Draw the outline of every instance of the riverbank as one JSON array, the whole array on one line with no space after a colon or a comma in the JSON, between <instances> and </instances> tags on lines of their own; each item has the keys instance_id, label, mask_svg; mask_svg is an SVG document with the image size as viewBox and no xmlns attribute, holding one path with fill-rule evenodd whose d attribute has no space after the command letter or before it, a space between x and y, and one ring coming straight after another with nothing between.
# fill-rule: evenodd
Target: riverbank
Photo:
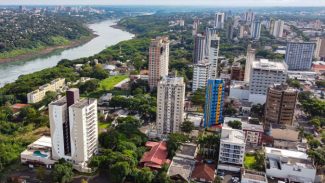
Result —
<instances>
[{"instance_id":1,"label":"riverbank","mask_svg":"<svg viewBox=\"0 0 325 183\"><path fill-rule=\"evenodd\" d=\"M70 41L70 43L66 45L61 45L43 48L43 49L32 51L25 54L20 55L15 57L9 58L0 58L0 64L18 61L25 60L33 59L34 58L47 55L52 53L58 50L62 50L66 49L73 48L83 45L87 43L93 39L98 36L92 32L91 31L91 35L83 37L81 39Z\"/></svg>"}]
</instances>

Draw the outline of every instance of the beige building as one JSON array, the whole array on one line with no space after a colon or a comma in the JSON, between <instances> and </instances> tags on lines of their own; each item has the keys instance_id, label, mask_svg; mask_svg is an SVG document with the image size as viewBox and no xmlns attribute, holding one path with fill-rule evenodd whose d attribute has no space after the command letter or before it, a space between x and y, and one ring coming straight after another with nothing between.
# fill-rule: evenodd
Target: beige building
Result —
<instances>
[{"instance_id":1,"label":"beige building","mask_svg":"<svg viewBox=\"0 0 325 183\"><path fill-rule=\"evenodd\" d=\"M157 85L161 78L168 75L169 57L169 42L168 37L158 37L155 39L151 40L150 46L149 49L149 64L148 69L149 67L149 86L151 90L152 90L157 87Z\"/></svg>"},{"instance_id":2,"label":"beige building","mask_svg":"<svg viewBox=\"0 0 325 183\"><path fill-rule=\"evenodd\" d=\"M297 149L297 147L299 140L299 132L294 128L296 127L282 125L276 124L272 124L270 130L270 136L274 137L273 138L273 145L275 148L286 149Z\"/></svg>"},{"instance_id":3,"label":"beige building","mask_svg":"<svg viewBox=\"0 0 325 183\"><path fill-rule=\"evenodd\" d=\"M156 122L157 130L158 134L166 134L180 131L180 126L183 121L185 93L185 85L183 77L165 77L158 83L157 102L157 117Z\"/></svg>"},{"instance_id":4,"label":"beige building","mask_svg":"<svg viewBox=\"0 0 325 183\"><path fill-rule=\"evenodd\" d=\"M59 90L63 87L65 86L65 78L57 78L49 83L41 86L36 90L33 91L27 94L27 99L28 103L36 103L42 101L46 95L46 92L51 91L55 92Z\"/></svg>"},{"instance_id":5,"label":"beige building","mask_svg":"<svg viewBox=\"0 0 325 183\"><path fill-rule=\"evenodd\" d=\"M265 124L268 129L270 123L273 123L287 125L291 125L293 124L294 112L296 104L298 93L296 90L290 88L289 89L287 85L283 84L274 84L273 86L269 87L267 94L267 98L265 106Z\"/></svg>"}]
</instances>

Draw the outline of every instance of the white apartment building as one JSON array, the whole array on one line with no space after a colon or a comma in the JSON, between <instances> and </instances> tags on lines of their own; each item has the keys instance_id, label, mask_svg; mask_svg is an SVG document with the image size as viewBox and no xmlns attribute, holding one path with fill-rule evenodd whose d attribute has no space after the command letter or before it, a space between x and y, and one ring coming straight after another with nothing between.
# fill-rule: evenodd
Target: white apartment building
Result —
<instances>
[{"instance_id":1,"label":"white apartment building","mask_svg":"<svg viewBox=\"0 0 325 183\"><path fill-rule=\"evenodd\" d=\"M219 157L219 163L224 163L228 164L241 165L243 164L245 149L245 144L246 146L245 139L245 135L243 131L237 129L233 129L229 127L224 127L222 128L220 144ZM220 169L219 167L218 165L218 169Z\"/></svg>"},{"instance_id":2,"label":"white apartment building","mask_svg":"<svg viewBox=\"0 0 325 183\"><path fill-rule=\"evenodd\" d=\"M52 144L52 159L57 160L63 158L73 163L74 167L75 168L80 171L90 171L87 167L87 163L90 159L98 150L98 128L97 105L97 99L79 99L79 93L78 89L71 89L67 91L67 96L60 99L49 104L49 109L50 125Z\"/></svg>"},{"instance_id":3,"label":"white apartment building","mask_svg":"<svg viewBox=\"0 0 325 183\"><path fill-rule=\"evenodd\" d=\"M249 83L250 79L251 67L252 64L255 59L255 49L252 49L251 44L249 44L247 50L246 60L245 67L244 81L248 83Z\"/></svg>"},{"instance_id":4,"label":"white apartment building","mask_svg":"<svg viewBox=\"0 0 325 183\"><path fill-rule=\"evenodd\" d=\"M55 92L59 90L63 87L65 86L65 78L57 78L49 83L41 86L36 90L33 91L27 94L27 99L28 103L36 103L42 101L46 95L46 92L51 91Z\"/></svg>"},{"instance_id":5,"label":"white apartment building","mask_svg":"<svg viewBox=\"0 0 325 183\"><path fill-rule=\"evenodd\" d=\"M278 178L287 179L291 182L311 183L315 181L316 169L311 160L306 153L303 152L287 150L268 147L265 147L266 161L266 175L269 177L274 177Z\"/></svg>"},{"instance_id":6,"label":"white apartment building","mask_svg":"<svg viewBox=\"0 0 325 183\"><path fill-rule=\"evenodd\" d=\"M224 27L224 21L225 15L226 14L219 12L215 14L215 18L214 27L219 29L223 29Z\"/></svg>"},{"instance_id":7,"label":"white apartment building","mask_svg":"<svg viewBox=\"0 0 325 183\"><path fill-rule=\"evenodd\" d=\"M212 35L210 42L209 47L209 53L208 58L210 65L211 63L210 74L210 78L217 78L218 76L218 60L219 56L220 38L216 33L213 37Z\"/></svg>"},{"instance_id":8,"label":"white apartment building","mask_svg":"<svg viewBox=\"0 0 325 183\"><path fill-rule=\"evenodd\" d=\"M198 63L193 66L193 79L192 88L192 92L194 92L198 89L200 88L204 88L206 85L207 81L209 78L211 65L208 60L203 60L203 61Z\"/></svg>"},{"instance_id":9,"label":"white apartment building","mask_svg":"<svg viewBox=\"0 0 325 183\"><path fill-rule=\"evenodd\" d=\"M163 77L168 75L169 59L169 42L168 37L158 37L155 39L151 40L150 46L149 49L149 66L148 64L149 72L149 85L151 90L152 90L157 87L159 80Z\"/></svg>"},{"instance_id":10,"label":"white apartment building","mask_svg":"<svg viewBox=\"0 0 325 183\"><path fill-rule=\"evenodd\" d=\"M166 134L180 131L180 126L183 121L185 92L185 85L183 77L165 77L158 83L157 100L157 110L156 125L158 134Z\"/></svg>"},{"instance_id":11,"label":"white apartment building","mask_svg":"<svg viewBox=\"0 0 325 183\"><path fill-rule=\"evenodd\" d=\"M274 21L274 24L273 29L271 33L274 37L278 38L282 38L283 35L284 21L280 20L276 20L278 21Z\"/></svg>"},{"instance_id":12,"label":"white apartment building","mask_svg":"<svg viewBox=\"0 0 325 183\"><path fill-rule=\"evenodd\" d=\"M206 38L206 36L201 34L197 34L196 36L195 34L194 45L194 51L193 64L196 64L203 60L205 56L205 50L206 42L205 44Z\"/></svg>"},{"instance_id":13,"label":"white apartment building","mask_svg":"<svg viewBox=\"0 0 325 183\"><path fill-rule=\"evenodd\" d=\"M253 61L253 62L251 66L250 77L249 88L250 86L249 102L256 103L264 104L266 100L266 96L269 85L285 83L287 78L287 66L284 62L276 61L270 61L266 59L259 59L261 60Z\"/></svg>"}]
</instances>

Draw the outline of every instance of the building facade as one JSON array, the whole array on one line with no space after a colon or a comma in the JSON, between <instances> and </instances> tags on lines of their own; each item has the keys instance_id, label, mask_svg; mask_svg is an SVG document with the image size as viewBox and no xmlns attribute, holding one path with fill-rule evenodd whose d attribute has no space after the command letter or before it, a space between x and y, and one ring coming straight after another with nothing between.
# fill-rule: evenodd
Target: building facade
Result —
<instances>
[{"instance_id":1,"label":"building facade","mask_svg":"<svg viewBox=\"0 0 325 183\"><path fill-rule=\"evenodd\" d=\"M149 86L151 90L152 90L157 87L159 80L163 77L168 75L169 59L169 42L168 37L158 37L155 39L151 40L151 41L149 49L149 64L148 69L149 67Z\"/></svg>"},{"instance_id":2,"label":"building facade","mask_svg":"<svg viewBox=\"0 0 325 183\"><path fill-rule=\"evenodd\" d=\"M203 60L205 56L205 50L206 42L205 44L206 38L205 36L201 34L197 34L196 36L195 34L194 45L194 51L193 60L193 64L196 64Z\"/></svg>"},{"instance_id":3,"label":"building facade","mask_svg":"<svg viewBox=\"0 0 325 183\"><path fill-rule=\"evenodd\" d=\"M256 103L264 104L266 100L267 91L269 86L275 83L278 84L285 83L287 78L287 65L283 62L276 62L270 61L266 59L261 59L257 61L253 61L251 67L250 80L249 84L250 90L249 102Z\"/></svg>"},{"instance_id":4,"label":"building facade","mask_svg":"<svg viewBox=\"0 0 325 183\"><path fill-rule=\"evenodd\" d=\"M27 94L27 99L28 103L36 103L42 101L46 95L46 92L53 91L51 92L56 92L61 89L61 88L65 86L65 78L57 78L49 83L41 86L36 90L33 91Z\"/></svg>"},{"instance_id":5,"label":"building facade","mask_svg":"<svg viewBox=\"0 0 325 183\"><path fill-rule=\"evenodd\" d=\"M208 58L209 62L211 65L210 74L210 78L217 78L218 74L218 62L219 54L220 40L220 36L219 38L216 34L211 38L210 42L209 47L209 53Z\"/></svg>"},{"instance_id":6,"label":"building facade","mask_svg":"<svg viewBox=\"0 0 325 183\"><path fill-rule=\"evenodd\" d=\"M251 70L252 64L255 59L255 49L252 49L251 44L249 44L247 48L246 60L245 64L245 68L244 81L248 83L249 83L250 79Z\"/></svg>"},{"instance_id":7,"label":"building facade","mask_svg":"<svg viewBox=\"0 0 325 183\"><path fill-rule=\"evenodd\" d=\"M304 42L303 43L297 42L290 42L286 44L288 45L287 46L285 58L285 62L287 63L289 71L290 70L309 70L311 69L312 61L314 53L315 44L314 43Z\"/></svg>"},{"instance_id":8,"label":"building facade","mask_svg":"<svg viewBox=\"0 0 325 183\"><path fill-rule=\"evenodd\" d=\"M262 125L246 123L242 123L242 129L245 135L246 139L246 144L248 144L254 146L258 146L262 145L262 138L264 131L264 129Z\"/></svg>"},{"instance_id":9,"label":"building facade","mask_svg":"<svg viewBox=\"0 0 325 183\"><path fill-rule=\"evenodd\" d=\"M231 70L231 80L242 81L244 80L244 76L245 72L240 63L238 62L236 62L232 65Z\"/></svg>"},{"instance_id":10,"label":"building facade","mask_svg":"<svg viewBox=\"0 0 325 183\"><path fill-rule=\"evenodd\" d=\"M223 122L223 117L222 113L224 101L224 97L225 85L224 81L219 79L209 79L207 83L206 89L205 100L204 124L204 127L209 127L219 125Z\"/></svg>"},{"instance_id":11,"label":"building facade","mask_svg":"<svg viewBox=\"0 0 325 183\"><path fill-rule=\"evenodd\" d=\"M261 28L261 22L259 20L255 20L251 25L251 38L257 40L260 38Z\"/></svg>"},{"instance_id":12,"label":"building facade","mask_svg":"<svg viewBox=\"0 0 325 183\"><path fill-rule=\"evenodd\" d=\"M266 103L265 108L265 122L267 126L271 123L281 124L286 125L291 125L293 124L294 116L294 112L298 95L297 91L288 87L287 85L283 84L274 84L274 85L268 88Z\"/></svg>"},{"instance_id":13,"label":"building facade","mask_svg":"<svg viewBox=\"0 0 325 183\"><path fill-rule=\"evenodd\" d=\"M192 92L194 92L198 89L200 88L204 88L205 87L207 82L209 78L211 65L208 60L203 60L203 61L199 63L194 65L193 68L193 79L192 88Z\"/></svg>"},{"instance_id":14,"label":"building facade","mask_svg":"<svg viewBox=\"0 0 325 183\"><path fill-rule=\"evenodd\" d=\"M49 104L49 114L51 135L52 147L52 157L54 160L58 160L62 158L73 163L74 165L78 165L82 168L98 150L98 129L97 106L97 99L79 99L79 89L69 89L66 96Z\"/></svg>"},{"instance_id":15,"label":"building facade","mask_svg":"<svg viewBox=\"0 0 325 183\"><path fill-rule=\"evenodd\" d=\"M167 134L180 131L180 127L183 121L185 93L185 85L183 77L165 77L158 83L157 102L157 116L156 122L157 130L158 134Z\"/></svg>"},{"instance_id":16,"label":"building facade","mask_svg":"<svg viewBox=\"0 0 325 183\"><path fill-rule=\"evenodd\" d=\"M278 21L274 21L274 26L272 27L273 29L271 34L275 37L278 38L282 38L283 35L284 21L280 20L276 20Z\"/></svg>"}]
</instances>

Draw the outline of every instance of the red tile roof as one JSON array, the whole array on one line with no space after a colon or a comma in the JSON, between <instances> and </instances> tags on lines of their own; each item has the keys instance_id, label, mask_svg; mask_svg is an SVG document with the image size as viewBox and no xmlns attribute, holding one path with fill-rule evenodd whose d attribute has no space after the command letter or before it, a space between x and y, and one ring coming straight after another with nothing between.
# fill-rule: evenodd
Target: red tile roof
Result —
<instances>
[{"instance_id":1,"label":"red tile roof","mask_svg":"<svg viewBox=\"0 0 325 183\"><path fill-rule=\"evenodd\" d=\"M207 164L199 162L198 162L195 167L192 173L192 174L191 178L195 180L201 180L203 179L208 182L212 182L214 180L215 176L215 165L213 164Z\"/></svg>"},{"instance_id":2,"label":"red tile roof","mask_svg":"<svg viewBox=\"0 0 325 183\"><path fill-rule=\"evenodd\" d=\"M29 106L28 104L17 103L13 105L12 104L12 108L17 109L19 109Z\"/></svg>"},{"instance_id":3,"label":"red tile roof","mask_svg":"<svg viewBox=\"0 0 325 183\"><path fill-rule=\"evenodd\" d=\"M151 148L149 152L145 152L143 156L140 161L141 164L146 167L157 168L161 168L163 164L167 163L167 165L170 161L167 158L168 153L167 150L167 143L163 141L157 142L150 142L150 141L146 143L146 147L150 147Z\"/></svg>"}]
</instances>

